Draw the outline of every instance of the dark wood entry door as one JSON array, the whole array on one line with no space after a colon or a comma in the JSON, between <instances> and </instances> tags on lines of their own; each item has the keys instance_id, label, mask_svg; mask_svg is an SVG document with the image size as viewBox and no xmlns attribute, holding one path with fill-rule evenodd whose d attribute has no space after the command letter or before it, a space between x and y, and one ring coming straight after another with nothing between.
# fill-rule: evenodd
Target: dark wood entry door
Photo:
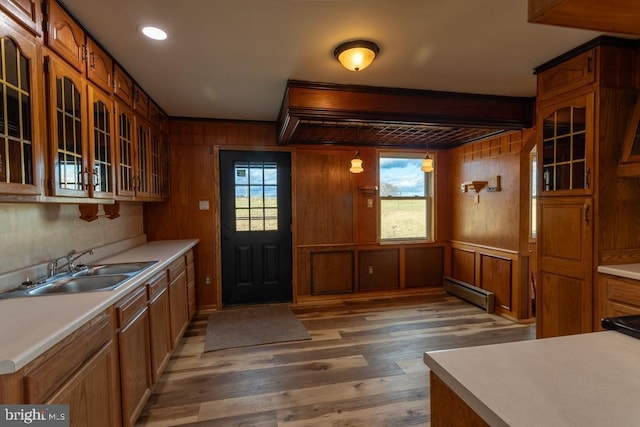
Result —
<instances>
[{"instance_id":1,"label":"dark wood entry door","mask_svg":"<svg viewBox=\"0 0 640 427\"><path fill-rule=\"evenodd\" d=\"M222 262L222 305L249 304L292 301L291 184L291 158L289 152L225 151L220 151L221 254Z\"/></svg>"}]
</instances>

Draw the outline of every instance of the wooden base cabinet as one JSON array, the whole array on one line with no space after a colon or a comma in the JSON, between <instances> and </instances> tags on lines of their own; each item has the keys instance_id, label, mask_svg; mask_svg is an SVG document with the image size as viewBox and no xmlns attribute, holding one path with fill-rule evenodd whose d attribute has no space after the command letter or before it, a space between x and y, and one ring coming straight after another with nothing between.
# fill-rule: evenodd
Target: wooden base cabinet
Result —
<instances>
[{"instance_id":1,"label":"wooden base cabinet","mask_svg":"<svg viewBox=\"0 0 640 427\"><path fill-rule=\"evenodd\" d=\"M69 404L70 426L110 426L115 427L121 425L117 353L113 338L112 312L108 310L97 316L71 335L31 363L21 372L14 374L15 381L13 385L17 398L20 393L19 389L23 388L24 396L11 403L55 404Z\"/></svg>"},{"instance_id":2,"label":"wooden base cabinet","mask_svg":"<svg viewBox=\"0 0 640 427\"><path fill-rule=\"evenodd\" d=\"M168 267L170 284L169 287L171 334L173 349L178 345L179 341L187 327L189 322L187 284L187 277L186 272L185 257L181 256Z\"/></svg>"},{"instance_id":3,"label":"wooden base cabinet","mask_svg":"<svg viewBox=\"0 0 640 427\"><path fill-rule=\"evenodd\" d=\"M115 305L119 329L117 335L118 336L123 420L123 426L129 426L134 425L137 418L141 412L151 392L152 384L150 366L149 315L147 307L147 298L146 287L140 287Z\"/></svg>"},{"instance_id":4,"label":"wooden base cabinet","mask_svg":"<svg viewBox=\"0 0 640 427\"><path fill-rule=\"evenodd\" d=\"M148 289L150 298L148 306L149 316L151 363L152 380L154 384L158 381L164 369L170 358L172 349L172 344L170 323L169 300L167 273L163 272L153 278L148 285Z\"/></svg>"}]
</instances>

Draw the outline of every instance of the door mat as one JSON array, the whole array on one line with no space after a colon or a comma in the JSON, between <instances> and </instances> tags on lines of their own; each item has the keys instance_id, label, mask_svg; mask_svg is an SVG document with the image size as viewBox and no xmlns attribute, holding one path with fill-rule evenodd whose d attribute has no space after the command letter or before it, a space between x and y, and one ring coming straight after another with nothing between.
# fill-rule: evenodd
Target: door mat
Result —
<instances>
[{"instance_id":1,"label":"door mat","mask_svg":"<svg viewBox=\"0 0 640 427\"><path fill-rule=\"evenodd\" d=\"M232 308L210 314L206 330L204 352L217 350L299 340L310 340L310 336L301 322L286 305L267 305L243 308Z\"/></svg>"}]
</instances>

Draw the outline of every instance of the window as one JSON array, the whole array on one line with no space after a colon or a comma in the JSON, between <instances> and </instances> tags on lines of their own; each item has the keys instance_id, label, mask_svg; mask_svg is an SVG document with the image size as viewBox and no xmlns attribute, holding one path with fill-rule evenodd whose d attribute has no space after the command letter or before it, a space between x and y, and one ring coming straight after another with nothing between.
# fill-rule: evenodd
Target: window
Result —
<instances>
[{"instance_id":1,"label":"window","mask_svg":"<svg viewBox=\"0 0 640 427\"><path fill-rule=\"evenodd\" d=\"M407 240L433 240L433 172L425 173L421 169L423 154L391 153L381 153L379 160L380 236L380 241Z\"/></svg>"},{"instance_id":2,"label":"window","mask_svg":"<svg viewBox=\"0 0 640 427\"><path fill-rule=\"evenodd\" d=\"M235 187L235 201L236 231L278 231L278 203L277 196L278 184L277 180L278 172L278 165L274 162L241 162L234 163Z\"/></svg>"}]
</instances>

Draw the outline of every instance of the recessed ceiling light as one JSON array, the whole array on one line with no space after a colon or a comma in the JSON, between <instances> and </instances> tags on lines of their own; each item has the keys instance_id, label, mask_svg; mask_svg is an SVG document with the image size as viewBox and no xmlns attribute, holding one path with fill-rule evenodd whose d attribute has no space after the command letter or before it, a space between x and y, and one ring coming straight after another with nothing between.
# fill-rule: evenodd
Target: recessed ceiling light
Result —
<instances>
[{"instance_id":1,"label":"recessed ceiling light","mask_svg":"<svg viewBox=\"0 0 640 427\"><path fill-rule=\"evenodd\" d=\"M165 40L167 37L167 33L161 29L156 27L150 26L146 26L141 29L141 30L144 35L149 38L155 40Z\"/></svg>"}]
</instances>

